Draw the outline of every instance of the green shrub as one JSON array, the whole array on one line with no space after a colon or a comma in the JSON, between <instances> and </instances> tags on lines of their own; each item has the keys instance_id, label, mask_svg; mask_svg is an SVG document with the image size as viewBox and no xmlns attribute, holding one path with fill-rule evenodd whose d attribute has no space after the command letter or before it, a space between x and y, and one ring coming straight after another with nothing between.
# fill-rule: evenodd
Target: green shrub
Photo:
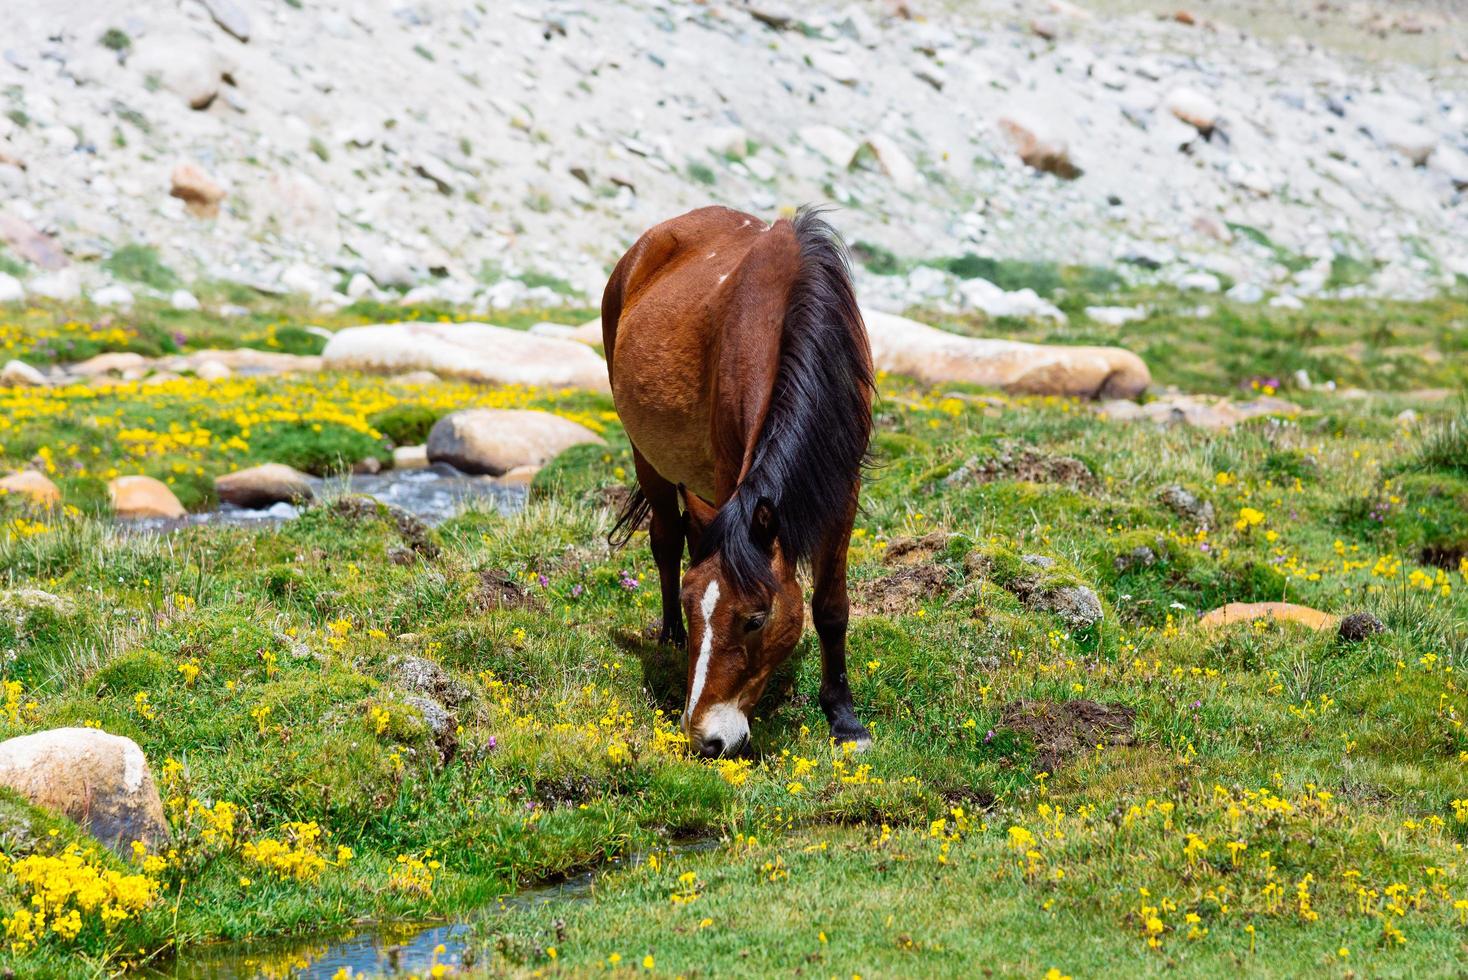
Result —
<instances>
[{"instance_id":1,"label":"green shrub","mask_svg":"<svg viewBox=\"0 0 1468 980\"><path fill-rule=\"evenodd\" d=\"M99 43L104 47L115 52L122 53L131 48L131 40L128 34L117 28L108 28L99 39Z\"/></svg>"}]
</instances>

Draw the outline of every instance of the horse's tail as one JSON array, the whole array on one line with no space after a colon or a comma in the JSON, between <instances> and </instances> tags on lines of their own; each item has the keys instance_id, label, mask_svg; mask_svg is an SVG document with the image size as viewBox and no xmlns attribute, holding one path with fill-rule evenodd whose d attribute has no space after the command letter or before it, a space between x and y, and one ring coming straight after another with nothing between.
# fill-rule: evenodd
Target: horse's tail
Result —
<instances>
[{"instance_id":1,"label":"horse's tail","mask_svg":"<svg viewBox=\"0 0 1468 980\"><path fill-rule=\"evenodd\" d=\"M612 549L619 550L629 542L634 532L644 524L651 512L651 505L639 484L634 484L628 497L619 512L617 519L607 537L608 543Z\"/></svg>"}]
</instances>

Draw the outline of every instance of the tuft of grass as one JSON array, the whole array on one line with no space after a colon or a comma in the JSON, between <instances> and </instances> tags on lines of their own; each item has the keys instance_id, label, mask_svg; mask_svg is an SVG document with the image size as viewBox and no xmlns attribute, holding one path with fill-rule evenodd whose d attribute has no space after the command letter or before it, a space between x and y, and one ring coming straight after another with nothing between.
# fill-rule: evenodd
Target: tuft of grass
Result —
<instances>
[{"instance_id":1,"label":"tuft of grass","mask_svg":"<svg viewBox=\"0 0 1468 980\"><path fill-rule=\"evenodd\" d=\"M688 174L694 181L707 186L713 186L717 181L717 176L714 170L706 164L698 161L688 163L687 169Z\"/></svg>"},{"instance_id":2,"label":"tuft of grass","mask_svg":"<svg viewBox=\"0 0 1468 980\"><path fill-rule=\"evenodd\" d=\"M3 246L0 246L0 273L8 274L13 276L20 277L24 275L26 271L26 265L19 260L10 256Z\"/></svg>"},{"instance_id":3,"label":"tuft of grass","mask_svg":"<svg viewBox=\"0 0 1468 980\"><path fill-rule=\"evenodd\" d=\"M1438 471L1468 477L1468 398L1460 397L1451 413L1430 420L1422 427L1412 452L1392 466L1391 472Z\"/></svg>"},{"instance_id":4,"label":"tuft of grass","mask_svg":"<svg viewBox=\"0 0 1468 980\"><path fill-rule=\"evenodd\" d=\"M162 262L155 247L135 243L131 243L117 248L101 265L116 278L141 283L158 290L169 290L178 288L183 284L176 272Z\"/></svg>"}]
</instances>

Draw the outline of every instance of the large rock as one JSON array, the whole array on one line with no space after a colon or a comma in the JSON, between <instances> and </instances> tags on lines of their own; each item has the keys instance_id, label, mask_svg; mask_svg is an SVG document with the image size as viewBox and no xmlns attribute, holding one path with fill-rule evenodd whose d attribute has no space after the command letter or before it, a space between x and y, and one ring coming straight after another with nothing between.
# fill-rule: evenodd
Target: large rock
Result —
<instances>
[{"instance_id":1,"label":"large rock","mask_svg":"<svg viewBox=\"0 0 1468 980\"><path fill-rule=\"evenodd\" d=\"M39 807L66 815L111 849L127 854L133 841L140 841L155 849L167 844L170 836L158 791L141 748L130 739L90 728L73 727L48 730L0 742L0 784L16 791Z\"/></svg>"},{"instance_id":2,"label":"large rock","mask_svg":"<svg viewBox=\"0 0 1468 980\"><path fill-rule=\"evenodd\" d=\"M1136 397L1147 388L1151 380L1147 366L1134 354L1121 348L1048 346L1013 341L962 337L895 315L867 310L863 312L877 369L910 376L930 384L964 382L1026 394L1048 394L1120 399Z\"/></svg>"},{"instance_id":3,"label":"large rock","mask_svg":"<svg viewBox=\"0 0 1468 980\"><path fill-rule=\"evenodd\" d=\"M569 447L580 444L603 444L603 440L585 426L546 412L483 408L455 412L439 420L432 428L426 445L429 462L445 462L467 473L501 475L517 467L543 465Z\"/></svg>"},{"instance_id":4,"label":"large rock","mask_svg":"<svg viewBox=\"0 0 1468 980\"><path fill-rule=\"evenodd\" d=\"M170 196L183 200L188 211L196 217L211 218L218 216L220 203L226 195L226 191L199 166L193 162L185 161L174 166L170 181Z\"/></svg>"},{"instance_id":5,"label":"large rock","mask_svg":"<svg viewBox=\"0 0 1468 980\"><path fill-rule=\"evenodd\" d=\"M216 477L214 483L216 492L221 500L244 508L259 509L281 502L294 503L309 501L314 498L316 481L311 476L284 464L268 463Z\"/></svg>"},{"instance_id":6,"label":"large rock","mask_svg":"<svg viewBox=\"0 0 1468 980\"><path fill-rule=\"evenodd\" d=\"M81 280L76 270L72 268L63 268L32 279L29 283L29 292L34 296L63 301L71 301L81 298Z\"/></svg>"},{"instance_id":7,"label":"large rock","mask_svg":"<svg viewBox=\"0 0 1468 980\"><path fill-rule=\"evenodd\" d=\"M63 251L53 238L21 218L9 213L0 213L0 239L20 257L46 270L56 270L66 266L68 261Z\"/></svg>"},{"instance_id":8,"label":"large rock","mask_svg":"<svg viewBox=\"0 0 1468 980\"><path fill-rule=\"evenodd\" d=\"M15 277L7 273L0 272L0 303L19 303L25 300L25 290L23 284Z\"/></svg>"},{"instance_id":9,"label":"large rock","mask_svg":"<svg viewBox=\"0 0 1468 980\"><path fill-rule=\"evenodd\" d=\"M328 369L368 371L395 374L422 369L444 376L498 384L519 384L544 387L577 387L603 392L610 391L605 362L585 345L571 340L533 335L484 323L423 323L409 322L347 328L335 333L323 352L323 366Z\"/></svg>"},{"instance_id":10,"label":"large rock","mask_svg":"<svg viewBox=\"0 0 1468 980\"><path fill-rule=\"evenodd\" d=\"M59 488L45 475L33 470L22 470L0 478L0 492L24 495L45 506L53 506L61 503L61 494Z\"/></svg>"},{"instance_id":11,"label":"large rock","mask_svg":"<svg viewBox=\"0 0 1468 980\"><path fill-rule=\"evenodd\" d=\"M90 295L91 301L96 305L106 307L131 308L136 300L132 290L122 284L112 283L94 290Z\"/></svg>"},{"instance_id":12,"label":"large rock","mask_svg":"<svg viewBox=\"0 0 1468 980\"><path fill-rule=\"evenodd\" d=\"M0 370L0 387L6 386L15 387L42 387L47 386L48 382L45 376L36 368L19 360L11 359Z\"/></svg>"},{"instance_id":13,"label":"large rock","mask_svg":"<svg viewBox=\"0 0 1468 980\"><path fill-rule=\"evenodd\" d=\"M178 519L185 517L187 513L172 491L162 482L148 476L135 475L118 477L109 482L108 487L114 512L118 517L131 518L151 518L155 517Z\"/></svg>"},{"instance_id":14,"label":"large rock","mask_svg":"<svg viewBox=\"0 0 1468 980\"><path fill-rule=\"evenodd\" d=\"M213 102L232 67L229 61L206 42L193 35L161 33L151 34L138 45L128 61L128 67L138 72L142 78L155 80L158 85L178 96L193 109L205 109Z\"/></svg>"},{"instance_id":15,"label":"large rock","mask_svg":"<svg viewBox=\"0 0 1468 980\"><path fill-rule=\"evenodd\" d=\"M105 352L69 366L67 371L73 375L90 378L108 374L140 371L145 370L149 362L144 356L135 352L123 351L119 352Z\"/></svg>"}]
</instances>

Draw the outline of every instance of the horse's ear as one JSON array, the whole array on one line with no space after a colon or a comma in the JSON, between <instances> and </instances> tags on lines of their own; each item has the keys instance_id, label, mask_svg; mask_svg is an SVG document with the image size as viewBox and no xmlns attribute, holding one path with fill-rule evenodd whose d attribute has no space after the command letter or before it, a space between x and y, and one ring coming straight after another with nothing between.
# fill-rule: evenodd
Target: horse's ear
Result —
<instances>
[{"instance_id":1,"label":"horse's ear","mask_svg":"<svg viewBox=\"0 0 1468 980\"><path fill-rule=\"evenodd\" d=\"M697 552L697 544L702 534L717 516L718 510L696 494L688 491L686 487L680 484L678 490L683 503L686 526L690 540L691 551Z\"/></svg>"},{"instance_id":2,"label":"horse's ear","mask_svg":"<svg viewBox=\"0 0 1468 980\"><path fill-rule=\"evenodd\" d=\"M752 514L750 532L752 540L762 551L771 552L778 533L778 520L773 502L767 497L761 497L755 506Z\"/></svg>"}]
</instances>

